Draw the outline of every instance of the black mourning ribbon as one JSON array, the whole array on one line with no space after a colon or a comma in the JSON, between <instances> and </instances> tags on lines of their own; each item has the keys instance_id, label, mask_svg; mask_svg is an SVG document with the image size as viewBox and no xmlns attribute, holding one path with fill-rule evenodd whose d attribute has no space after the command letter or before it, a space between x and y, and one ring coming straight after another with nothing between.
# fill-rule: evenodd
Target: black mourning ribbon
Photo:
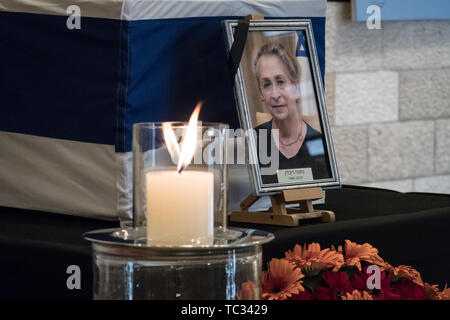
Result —
<instances>
[{"instance_id":1,"label":"black mourning ribbon","mask_svg":"<svg viewBox=\"0 0 450 320\"><path fill-rule=\"evenodd\" d=\"M249 20L239 20L234 32L234 41L231 48L228 58L228 63L231 79L232 86L234 84L234 80L241 60L247 37L249 28Z\"/></svg>"}]
</instances>

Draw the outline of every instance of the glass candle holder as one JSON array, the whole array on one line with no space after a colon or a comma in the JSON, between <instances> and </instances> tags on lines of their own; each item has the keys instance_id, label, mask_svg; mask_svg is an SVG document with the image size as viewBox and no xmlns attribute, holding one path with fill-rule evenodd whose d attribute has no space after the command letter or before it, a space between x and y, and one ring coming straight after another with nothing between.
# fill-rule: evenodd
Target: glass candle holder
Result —
<instances>
[{"instance_id":1,"label":"glass candle holder","mask_svg":"<svg viewBox=\"0 0 450 320\"><path fill-rule=\"evenodd\" d=\"M225 238L215 235L215 244L208 246L187 246L147 245L146 239L136 240L130 240L113 236L118 229L95 230L87 233L83 236L92 243L93 255L94 275L93 279L94 299L103 300L130 300L153 299L200 300L212 300L261 299L262 245L274 239L274 234L259 230L230 228L227 232L234 231L236 236Z\"/></svg>"},{"instance_id":2,"label":"glass candle holder","mask_svg":"<svg viewBox=\"0 0 450 320\"><path fill-rule=\"evenodd\" d=\"M202 123L190 128L186 122L161 122L159 123L138 123L133 125L133 226L135 230L147 239L147 244L178 246L185 246L212 245L214 238L214 233L225 233L227 228L226 223L227 212L226 188L227 184L226 159L226 141L228 125L219 123Z\"/></svg>"}]
</instances>

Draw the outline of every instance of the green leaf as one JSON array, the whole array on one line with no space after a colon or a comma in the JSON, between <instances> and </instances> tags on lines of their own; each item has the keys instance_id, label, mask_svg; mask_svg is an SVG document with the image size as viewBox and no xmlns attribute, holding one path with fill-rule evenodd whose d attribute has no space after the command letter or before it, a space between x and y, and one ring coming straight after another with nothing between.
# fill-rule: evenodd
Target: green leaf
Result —
<instances>
[{"instance_id":1,"label":"green leaf","mask_svg":"<svg viewBox=\"0 0 450 320\"><path fill-rule=\"evenodd\" d=\"M324 285L322 278L322 276L323 272L321 270L318 275L311 277L306 277L302 279L302 284L305 288L309 289L312 293L315 293L315 288L320 285Z\"/></svg>"},{"instance_id":2,"label":"green leaf","mask_svg":"<svg viewBox=\"0 0 450 320\"><path fill-rule=\"evenodd\" d=\"M346 272L349 279L351 279L352 278L354 273L358 273L359 271L357 267L355 266L345 266L347 267L343 267L338 271L341 272Z\"/></svg>"}]
</instances>

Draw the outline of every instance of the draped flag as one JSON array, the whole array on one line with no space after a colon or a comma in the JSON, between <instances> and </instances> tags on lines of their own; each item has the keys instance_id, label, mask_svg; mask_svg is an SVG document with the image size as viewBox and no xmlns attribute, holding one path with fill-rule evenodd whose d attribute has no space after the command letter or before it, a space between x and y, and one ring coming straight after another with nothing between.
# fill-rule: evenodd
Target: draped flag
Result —
<instances>
[{"instance_id":1,"label":"draped flag","mask_svg":"<svg viewBox=\"0 0 450 320\"><path fill-rule=\"evenodd\" d=\"M301 100L301 109L303 116L314 116L318 115L318 106L316 100L316 96L314 91L314 87L310 61L308 49L305 32L300 30L297 34L298 36L296 55L301 68L300 92Z\"/></svg>"},{"instance_id":2,"label":"draped flag","mask_svg":"<svg viewBox=\"0 0 450 320\"><path fill-rule=\"evenodd\" d=\"M267 18L309 18L313 26L321 68L324 68L325 24L326 0L251 0L186 0L182 1L154 0L0 0L0 147L0 205L98 218L115 219L124 213L131 215L132 201L131 146L133 124L138 122L187 120L196 101L203 100L202 121L224 122L235 128L239 126L234 93L229 78L223 21L227 19L239 19L253 12L261 13Z\"/></svg>"}]
</instances>

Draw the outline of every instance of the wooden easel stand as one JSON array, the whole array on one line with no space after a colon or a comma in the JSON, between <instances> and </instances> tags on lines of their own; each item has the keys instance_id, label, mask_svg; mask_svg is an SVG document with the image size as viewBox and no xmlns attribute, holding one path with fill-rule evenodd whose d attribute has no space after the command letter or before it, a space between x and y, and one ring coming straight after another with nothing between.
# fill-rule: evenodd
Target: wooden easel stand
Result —
<instances>
[{"instance_id":1,"label":"wooden easel stand","mask_svg":"<svg viewBox=\"0 0 450 320\"><path fill-rule=\"evenodd\" d=\"M245 198L240 204L241 211L235 211L230 214L230 221L263 224L287 226L298 226L301 220L316 219L322 222L335 222L335 217L334 212L323 210L314 210L312 201L323 197L323 192L322 188L307 188L305 189L294 189L281 191L282 193L270 196L272 206L267 212L257 212L249 211L249 209L260 197L252 194ZM291 208L287 208L285 204L297 204L299 207Z\"/></svg>"}]
</instances>

